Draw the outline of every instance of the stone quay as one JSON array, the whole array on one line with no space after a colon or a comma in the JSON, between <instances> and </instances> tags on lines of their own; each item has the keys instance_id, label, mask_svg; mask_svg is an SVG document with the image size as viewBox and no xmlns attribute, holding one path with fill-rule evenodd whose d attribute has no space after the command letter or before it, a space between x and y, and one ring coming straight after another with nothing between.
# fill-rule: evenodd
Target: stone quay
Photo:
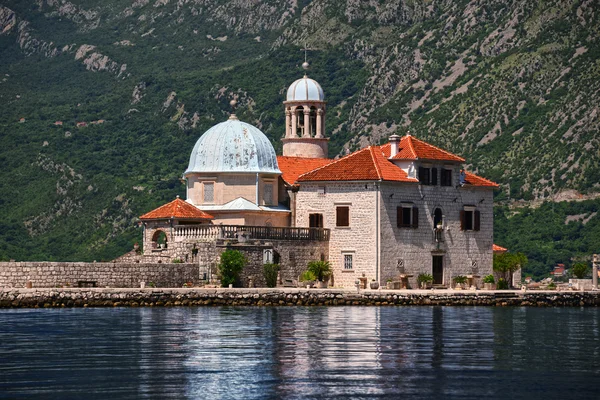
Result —
<instances>
[{"instance_id":1,"label":"stone quay","mask_svg":"<svg viewBox=\"0 0 600 400\"><path fill-rule=\"evenodd\" d=\"M160 307L183 306L502 306L563 307L598 307L600 303L600 292L595 291L581 292L532 291L438 290L363 290L359 291L346 289L242 288L106 288L0 288L0 308L55 308L78 307Z\"/></svg>"}]
</instances>

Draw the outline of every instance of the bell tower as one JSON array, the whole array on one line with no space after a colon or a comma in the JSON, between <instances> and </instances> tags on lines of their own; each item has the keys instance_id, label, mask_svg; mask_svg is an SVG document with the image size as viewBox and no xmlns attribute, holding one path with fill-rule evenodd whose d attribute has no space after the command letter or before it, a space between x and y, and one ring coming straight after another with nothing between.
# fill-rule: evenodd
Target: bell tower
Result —
<instances>
[{"instance_id":1,"label":"bell tower","mask_svg":"<svg viewBox=\"0 0 600 400\"><path fill-rule=\"evenodd\" d=\"M329 139L325 137L325 124L326 104L321 86L315 80L308 78L305 72L304 77L295 81L288 89L286 99L283 103L285 108L286 124L285 136L282 140L283 144L283 156L309 158L328 158L328 143ZM309 64L305 61L302 65L305 70L309 69Z\"/></svg>"}]
</instances>

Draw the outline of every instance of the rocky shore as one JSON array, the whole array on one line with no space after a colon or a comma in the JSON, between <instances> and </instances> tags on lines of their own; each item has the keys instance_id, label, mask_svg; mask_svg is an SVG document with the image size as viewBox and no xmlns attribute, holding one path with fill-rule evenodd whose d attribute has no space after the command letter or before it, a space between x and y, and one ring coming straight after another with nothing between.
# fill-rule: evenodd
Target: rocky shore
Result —
<instances>
[{"instance_id":1,"label":"rocky shore","mask_svg":"<svg viewBox=\"0 0 600 400\"><path fill-rule=\"evenodd\" d=\"M76 307L160 307L183 306L347 306L412 306L416 305L475 306L594 307L600 306L600 292L510 291L469 291L437 290L433 291L407 290L392 291L386 290L376 291L366 290L358 292L350 290L336 289L239 289L167 288L126 289L104 288L41 288L35 289L5 288L0 290L0 308L53 308Z\"/></svg>"}]
</instances>

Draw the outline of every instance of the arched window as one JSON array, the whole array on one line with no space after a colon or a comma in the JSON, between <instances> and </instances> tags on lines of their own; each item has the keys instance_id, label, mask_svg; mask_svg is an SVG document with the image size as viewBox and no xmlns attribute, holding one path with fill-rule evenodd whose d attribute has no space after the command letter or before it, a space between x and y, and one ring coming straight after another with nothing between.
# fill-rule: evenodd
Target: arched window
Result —
<instances>
[{"instance_id":1,"label":"arched window","mask_svg":"<svg viewBox=\"0 0 600 400\"><path fill-rule=\"evenodd\" d=\"M316 136L317 130L317 109L313 106L311 107L310 108L310 130L309 132L311 137L312 137Z\"/></svg>"},{"instance_id":2,"label":"arched window","mask_svg":"<svg viewBox=\"0 0 600 400\"><path fill-rule=\"evenodd\" d=\"M165 232L161 230L157 230L153 235L152 240L152 248L167 248L167 236Z\"/></svg>"},{"instance_id":3,"label":"arched window","mask_svg":"<svg viewBox=\"0 0 600 400\"><path fill-rule=\"evenodd\" d=\"M443 224L443 216L442 211L440 208L436 208L434 211L434 227L437 227L439 223L440 224Z\"/></svg>"}]
</instances>

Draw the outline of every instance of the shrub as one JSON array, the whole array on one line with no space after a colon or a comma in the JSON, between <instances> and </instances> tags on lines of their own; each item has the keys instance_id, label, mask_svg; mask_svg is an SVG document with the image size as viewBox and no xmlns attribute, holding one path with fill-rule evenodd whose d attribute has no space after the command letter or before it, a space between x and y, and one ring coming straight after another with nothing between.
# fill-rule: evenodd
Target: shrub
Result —
<instances>
[{"instance_id":1,"label":"shrub","mask_svg":"<svg viewBox=\"0 0 600 400\"><path fill-rule=\"evenodd\" d=\"M222 252L218 268L221 281L222 287L227 287L231 284L235 284L239 278L239 274L243 269L247 261L244 255L239 250L229 250Z\"/></svg>"},{"instance_id":2,"label":"shrub","mask_svg":"<svg viewBox=\"0 0 600 400\"><path fill-rule=\"evenodd\" d=\"M183 263L183 261L181 259L177 258L175 259L174 260L173 258L172 263Z\"/></svg>"},{"instance_id":3,"label":"shrub","mask_svg":"<svg viewBox=\"0 0 600 400\"><path fill-rule=\"evenodd\" d=\"M572 268L572 273L575 277L579 279L583 279L586 275L588 270L588 268L587 264L583 263L576 263Z\"/></svg>"},{"instance_id":4,"label":"shrub","mask_svg":"<svg viewBox=\"0 0 600 400\"><path fill-rule=\"evenodd\" d=\"M267 287L272 288L276 287L277 283L277 279L278 271L280 270L280 266L278 264L268 263L264 265L263 269L264 271L264 275L266 282Z\"/></svg>"},{"instance_id":5,"label":"shrub","mask_svg":"<svg viewBox=\"0 0 600 400\"><path fill-rule=\"evenodd\" d=\"M331 273L331 269L330 265L328 261L311 261L308 265L308 270L320 281L324 281L328 279Z\"/></svg>"},{"instance_id":6,"label":"shrub","mask_svg":"<svg viewBox=\"0 0 600 400\"><path fill-rule=\"evenodd\" d=\"M309 270L306 270L300 277L300 281L302 282L311 281L315 281L317 278L315 274Z\"/></svg>"},{"instance_id":7,"label":"shrub","mask_svg":"<svg viewBox=\"0 0 600 400\"><path fill-rule=\"evenodd\" d=\"M509 289L508 283L505 279L501 278L498 281L497 285L497 289L500 290L504 290Z\"/></svg>"},{"instance_id":8,"label":"shrub","mask_svg":"<svg viewBox=\"0 0 600 400\"><path fill-rule=\"evenodd\" d=\"M490 275L485 276L483 279L483 283L495 284L495 279L493 275L490 274Z\"/></svg>"}]
</instances>

